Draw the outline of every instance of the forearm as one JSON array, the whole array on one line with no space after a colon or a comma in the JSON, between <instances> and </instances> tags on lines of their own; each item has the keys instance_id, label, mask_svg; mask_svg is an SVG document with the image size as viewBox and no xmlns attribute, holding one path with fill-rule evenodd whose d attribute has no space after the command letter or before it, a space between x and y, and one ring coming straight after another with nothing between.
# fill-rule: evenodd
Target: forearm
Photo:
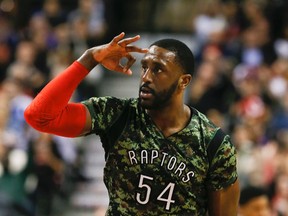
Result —
<instances>
[{"instance_id":1,"label":"forearm","mask_svg":"<svg viewBox=\"0 0 288 216\"><path fill-rule=\"evenodd\" d=\"M84 54L79 58L77 60L80 64L84 66L88 71L91 71L98 63L93 57L92 49L87 49L89 50L86 50Z\"/></svg>"},{"instance_id":2,"label":"forearm","mask_svg":"<svg viewBox=\"0 0 288 216\"><path fill-rule=\"evenodd\" d=\"M239 200L240 192L239 186L239 182L237 179L236 182L227 188L217 191L210 191L209 194L208 208L209 216L236 216L237 214Z\"/></svg>"}]
</instances>

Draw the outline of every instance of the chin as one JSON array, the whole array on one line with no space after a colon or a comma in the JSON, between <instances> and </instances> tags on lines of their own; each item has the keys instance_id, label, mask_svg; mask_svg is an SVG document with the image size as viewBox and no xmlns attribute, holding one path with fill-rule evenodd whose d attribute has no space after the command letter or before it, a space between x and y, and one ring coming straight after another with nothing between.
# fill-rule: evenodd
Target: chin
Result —
<instances>
[{"instance_id":1,"label":"chin","mask_svg":"<svg viewBox=\"0 0 288 216\"><path fill-rule=\"evenodd\" d=\"M144 100L140 98L138 99L140 99L140 103L141 107L148 110L152 110L156 108L153 104L154 103L149 102L151 101Z\"/></svg>"},{"instance_id":2,"label":"chin","mask_svg":"<svg viewBox=\"0 0 288 216\"><path fill-rule=\"evenodd\" d=\"M144 101L140 99L140 103L141 107L147 110L161 110L159 109L163 108L163 106L159 104L151 103L151 101L147 102L149 101Z\"/></svg>"}]
</instances>

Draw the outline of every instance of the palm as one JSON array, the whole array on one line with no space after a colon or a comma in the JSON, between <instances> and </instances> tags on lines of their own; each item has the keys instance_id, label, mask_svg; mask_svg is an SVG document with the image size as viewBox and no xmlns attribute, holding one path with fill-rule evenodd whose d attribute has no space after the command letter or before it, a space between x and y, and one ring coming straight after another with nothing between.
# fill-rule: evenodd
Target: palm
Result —
<instances>
[{"instance_id":1,"label":"palm","mask_svg":"<svg viewBox=\"0 0 288 216\"><path fill-rule=\"evenodd\" d=\"M132 43L138 40L139 40L140 36L136 36L131 38L123 39L123 38L125 34L121 32L121 34L115 37L114 38L110 43L95 48L93 52L94 59L98 62L102 64L107 69L124 73L130 74L132 73L130 69L129 69L135 61L135 58L129 53L132 52L146 53L148 49L142 49L138 47L130 45ZM123 58L127 58L127 62L125 66L121 65L120 60Z\"/></svg>"},{"instance_id":2,"label":"palm","mask_svg":"<svg viewBox=\"0 0 288 216\"><path fill-rule=\"evenodd\" d=\"M123 51L118 50L113 52L114 51L109 52L109 54L104 58L103 59L101 62L102 65L106 68L110 70L117 71L117 67L122 64L120 64L120 60L124 57L126 56L123 53Z\"/></svg>"}]
</instances>

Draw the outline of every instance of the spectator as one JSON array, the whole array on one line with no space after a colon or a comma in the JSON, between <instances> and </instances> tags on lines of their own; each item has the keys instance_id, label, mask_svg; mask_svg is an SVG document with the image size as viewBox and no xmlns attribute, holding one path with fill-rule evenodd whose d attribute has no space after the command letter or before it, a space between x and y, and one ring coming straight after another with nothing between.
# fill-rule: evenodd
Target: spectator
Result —
<instances>
[{"instance_id":1,"label":"spectator","mask_svg":"<svg viewBox=\"0 0 288 216\"><path fill-rule=\"evenodd\" d=\"M205 113L207 113L211 109L215 109L224 114L228 112L230 104L234 102L237 96L233 86L231 82L217 67L216 62L208 61L203 61L199 66L197 70L197 74L195 78L192 82L190 92L191 90L189 101L190 105L191 105Z\"/></svg>"},{"instance_id":2,"label":"spectator","mask_svg":"<svg viewBox=\"0 0 288 216\"><path fill-rule=\"evenodd\" d=\"M35 175L37 182L36 188L33 196L33 200L35 204L35 214L38 215L45 216L60 215L64 212L68 202L66 195L69 194L62 194L68 187L70 191L69 185L65 186L68 182L65 178L65 170L68 165L71 165L74 159L72 154L72 161L71 158L67 160L67 153L69 152L69 148L73 148L72 143L64 143L67 145L66 152L63 152L63 148L61 146L60 139L45 133L39 133L38 138L30 142L31 160L30 168L33 175Z\"/></svg>"},{"instance_id":3,"label":"spectator","mask_svg":"<svg viewBox=\"0 0 288 216\"><path fill-rule=\"evenodd\" d=\"M287 173L283 172L276 177L275 180L275 193L273 196L272 202L273 208L280 216L287 216L288 214L288 181L287 166L286 168L286 172Z\"/></svg>"},{"instance_id":4,"label":"spectator","mask_svg":"<svg viewBox=\"0 0 288 216\"><path fill-rule=\"evenodd\" d=\"M239 215L242 216L271 216L271 206L270 208L268 193L263 189L259 187L251 186L247 186L241 190L240 199L239 204L240 202L239 211Z\"/></svg>"},{"instance_id":5,"label":"spectator","mask_svg":"<svg viewBox=\"0 0 288 216\"><path fill-rule=\"evenodd\" d=\"M33 207L32 203L29 198L25 187L25 183L27 179L28 163L28 155L26 151L18 147L18 138L13 130L8 129L8 122L10 119L10 110L9 105L10 99L6 91L0 90L0 98L1 102L0 107L0 215L6 216L10 215L17 216L31 216L33 211Z\"/></svg>"},{"instance_id":6,"label":"spectator","mask_svg":"<svg viewBox=\"0 0 288 216\"><path fill-rule=\"evenodd\" d=\"M222 38L227 26L227 22L222 13L221 15L220 4L218 0L216 1L208 1L203 4L204 3L201 4L202 8L202 12L196 17L193 20L193 29L195 32L196 37L198 42L203 46L204 45L208 42L212 40L215 42L222 39Z\"/></svg>"}]
</instances>

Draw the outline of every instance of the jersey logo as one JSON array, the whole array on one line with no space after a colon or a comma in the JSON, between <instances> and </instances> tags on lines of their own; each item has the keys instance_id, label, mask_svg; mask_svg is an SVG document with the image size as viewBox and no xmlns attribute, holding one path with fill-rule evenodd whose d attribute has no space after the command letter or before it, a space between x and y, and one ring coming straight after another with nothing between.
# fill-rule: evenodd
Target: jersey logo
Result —
<instances>
[{"instance_id":1,"label":"jersey logo","mask_svg":"<svg viewBox=\"0 0 288 216\"><path fill-rule=\"evenodd\" d=\"M128 151L128 155L130 163L130 165L134 165L139 164L141 165L146 164L155 164L157 163L160 167L164 167L166 169L165 170L169 171L175 175L176 176L180 177L181 181L185 183L191 180L191 178L195 175L194 171L188 170L187 171L187 166L183 161L179 162L179 158L178 160L175 156L172 156L165 152L158 152L160 151L153 149L155 150L141 150L139 154L137 156L135 151L133 150Z\"/></svg>"}]
</instances>

